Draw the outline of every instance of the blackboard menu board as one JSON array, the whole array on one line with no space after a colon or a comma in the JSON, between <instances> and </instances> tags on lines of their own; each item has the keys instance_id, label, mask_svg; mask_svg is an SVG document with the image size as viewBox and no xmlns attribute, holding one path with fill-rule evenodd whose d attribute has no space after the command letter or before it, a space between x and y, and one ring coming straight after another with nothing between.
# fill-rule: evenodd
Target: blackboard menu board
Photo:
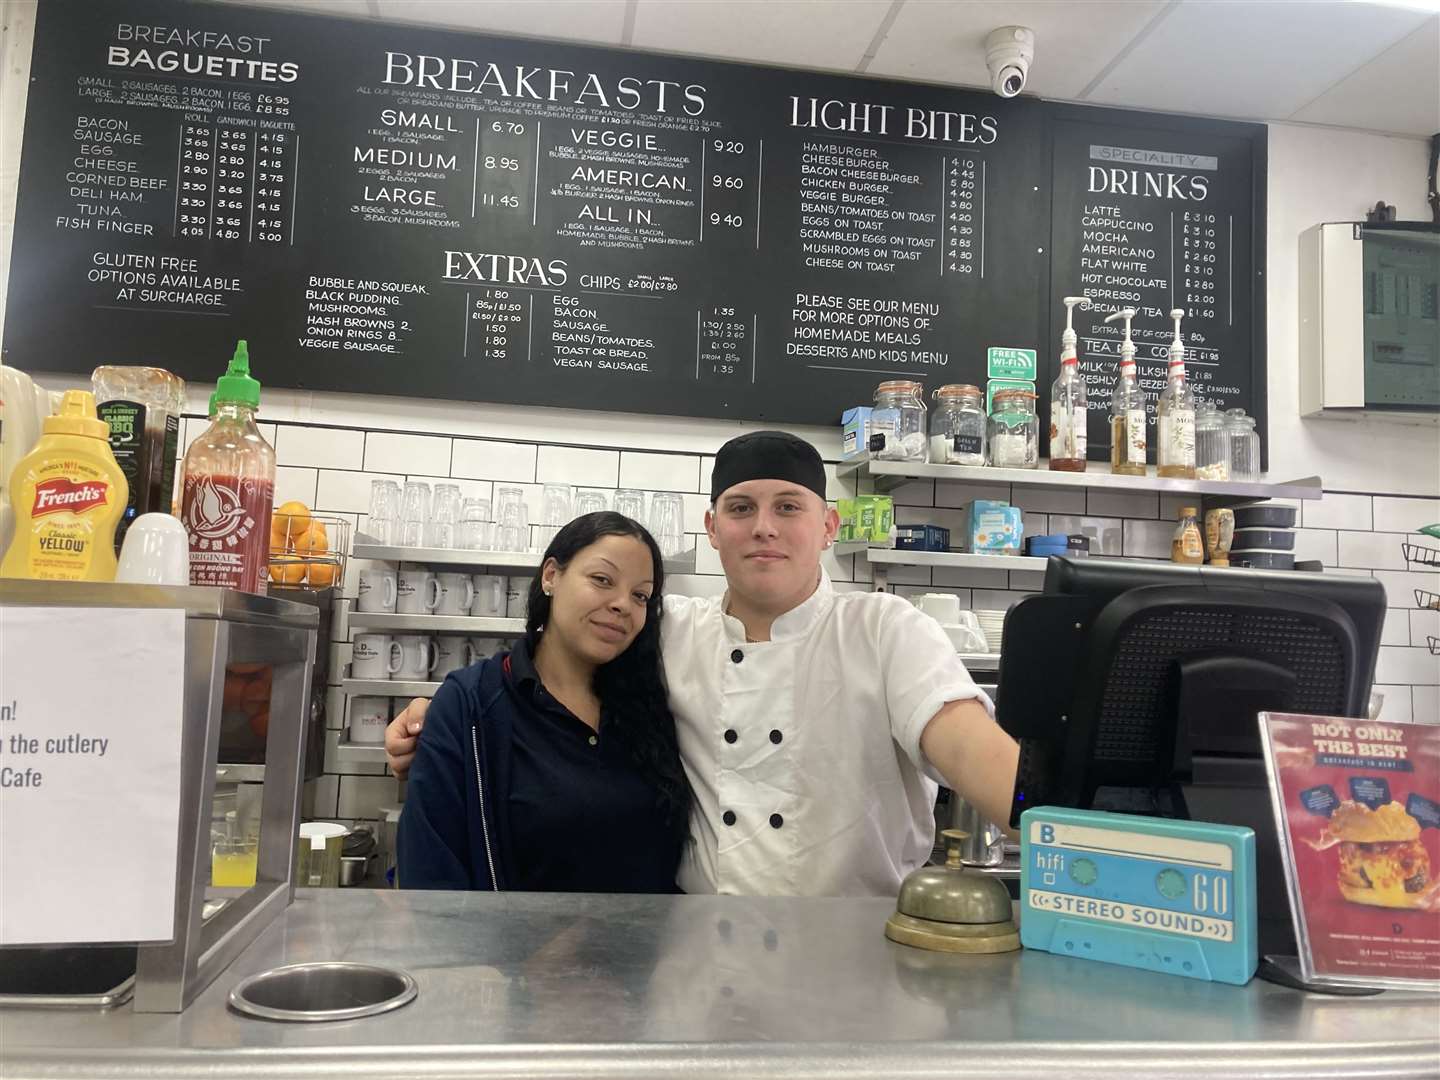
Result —
<instances>
[{"instance_id":1,"label":"blackboard menu board","mask_svg":"<svg viewBox=\"0 0 1440 1080\"><path fill-rule=\"evenodd\" d=\"M5 362L27 369L88 372L98 363L156 363L194 380L214 381L238 338L248 338L257 377L273 386L829 425L887 378L984 383L988 346L1057 350L1049 295L1105 286L1083 249L1089 143L1212 155L1176 133L1138 142L1118 119L1102 137L1038 99L1003 100L983 92L176 0L41 0L36 27L5 332ZM1213 185L1238 250L1260 224L1225 170ZM1238 374L1255 356L1224 344L1224 380L1248 408L1264 380ZM1237 302L1215 316L1248 333L1251 264L1233 265ZM1086 344L1108 339L1087 325Z\"/></svg>"},{"instance_id":2,"label":"blackboard menu board","mask_svg":"<svg viewBox=\"0 0 1440 1080\"><path fill-rule=\"evenodd\" d=\"M1043 268L1044 209L1041 105L971 92L214 5L44 0L38 17L6 340L8 363L86 371L99 362L151 360L192 378L213 380L237 337L248 337L258 376L271 385L828 424L886 377L915 377L931 385L973 377L987 341L1021 345L1033 336Z\"/></svg>"},{"instance_id":3,"label":"blackboard menu board","mask_svg":"<svg viewBox=\"0 0 1440 1080\"><path fill-rule=\"evenodd\" d=\"M1137 375L1152 414L1167 379L1167 350L1175 331L1168 313L1180 308L1187 377L1199 397L1224 409L1239 407L1265 418L1263 274L1264 134L1258 126L1104 110L1054 107L1051 126L1053 203L1051 221L1050 340L1058 342L1065 322L1062 294L1091 296L1089 309L1075 308L1074 320L1088 396L1090 457L1107 460L1111 438L1107 418L1123 334L1123 320L1103 321L1125 306L1138 310L1132 326ZM1051 350L1053 380L1059 350Z\"/></svg>"}]
</instances>

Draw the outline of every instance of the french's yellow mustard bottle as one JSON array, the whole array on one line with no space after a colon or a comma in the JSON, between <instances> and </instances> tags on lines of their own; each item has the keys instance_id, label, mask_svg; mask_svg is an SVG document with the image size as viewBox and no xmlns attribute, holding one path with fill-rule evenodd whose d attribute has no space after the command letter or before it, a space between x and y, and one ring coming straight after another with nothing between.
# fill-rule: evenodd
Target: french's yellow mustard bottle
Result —
<instances>
[{"instance_id":1,"label":"french's yellow mustard bottle","mask_svg":"<svg viewBox=\"0 0 1440 1080\"><path fill-rule=\"evenodd\" d=\"M92 392L72 389L64 394L59 413L44 419L42 436L32 451L19 461L10 479L11 499L16 518L14 537L0 567L0 577L49 580L114 581L117 565L113 536L127 505L128 485L110 449L108 424L98 418Z\"/></svg>"}]
</instances>

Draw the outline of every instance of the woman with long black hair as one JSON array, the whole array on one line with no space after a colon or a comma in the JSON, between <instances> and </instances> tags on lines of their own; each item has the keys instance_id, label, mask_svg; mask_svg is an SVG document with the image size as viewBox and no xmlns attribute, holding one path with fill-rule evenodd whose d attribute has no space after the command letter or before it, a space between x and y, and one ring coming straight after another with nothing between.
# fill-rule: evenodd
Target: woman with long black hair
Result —
<instances>
[{"instance_id":1,"label":"woman with long black hair","mask_svg":"<svg viewBox=\"0 0 1440 1080\"><path fill-rule=\"evenodd\" d=\"M414 759L398 835L398 882L403 888L618 892L674 892L677 865L688 834L691 792L681 765L660 659L663 571L660 549L644 527L620 514L605 512L581 516L562 528L551 541L529 591L526 635L513 649L448 676L428 709L425 738Z\"/></svg>"}]
</instances>

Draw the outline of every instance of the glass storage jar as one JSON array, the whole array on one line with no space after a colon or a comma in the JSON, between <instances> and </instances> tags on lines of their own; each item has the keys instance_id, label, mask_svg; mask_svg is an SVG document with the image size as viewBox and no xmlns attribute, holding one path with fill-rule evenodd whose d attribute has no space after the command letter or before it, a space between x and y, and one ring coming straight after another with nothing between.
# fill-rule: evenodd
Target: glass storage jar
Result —
<instances>
[{"instance_id":1,"label":"glass storage jar","mask_svg":"<svg viewBox=\"0 0 1440 1080\"><path fill-rule=\"evenodd\" d=\"M872 423L877 430L885 433L885 446L876 456L885 460L926 461L926 407L923 400L923 387L921 383L907 380L892 380L880 384L875 391Z\"/></svg>"},{"instance_id":2,"label":"glass storage jar","mask_svg":"<svg viewBox=\"0 0 1440 1080\"><path fill-rule=\"evenodd\" d=\"M1256 418L1246 415L1244 408L1232 408L1225 412L1226 432L1229 445L1230 478L1235 481L1258 482L1261 477L1259 436L1255 429Z\"/></svg>"},{"instance_id":3,"label":"glass storage jar","mask_svg":"<svg viewBox=\"0 0 1440 1080\"><path fill-rule=\"evenodd\" d=\"M937 406L930 422L930 450L929 459L931 463L982 466L986 463L987 419L983 405L983 395L978 387L968 384L950 384L937 389L932 396Z\"/></svg>"},{"instance_id":4,"label":"glass storage jar","mask_svg":"<svg viewBox=\"0 0 1440 1080\"><path fill-rule=\"evenodd\" d=\"M1230 446L1225 416L1213 403L1201 402L1196 405L1195 433L1196 479L1230 480Z\"/></svg>"},{"instance_id":5,"label":"glass storage jar","mask_svg":"<svg viewBox=\"0 0 1440 1080\"><path fill-rule=\"evenodd\" d=\"M1039 455L1039 425L1035 410L1036 393L1023 389L1002 390L994 394L988 426L989 453L991 464L997 467L1034 469L1038 467Z\"/></svg>"}]
</instances>

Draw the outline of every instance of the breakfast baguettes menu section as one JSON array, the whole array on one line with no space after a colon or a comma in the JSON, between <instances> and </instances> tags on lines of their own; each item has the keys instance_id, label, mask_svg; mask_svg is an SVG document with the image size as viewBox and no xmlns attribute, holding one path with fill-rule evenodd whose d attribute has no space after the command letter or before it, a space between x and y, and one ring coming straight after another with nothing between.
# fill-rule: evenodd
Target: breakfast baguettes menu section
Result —
<instances>
[{"instance_id":1,"label":"breakfast baguettes menu section","mask_svg":"<svg viewBox=\"0 0 1440 1080\"><path fill-rule=\"evenodd\" d=\"M6 362L28 369L87 372L97 363L155 363L194 380L213 381L237 338L247 338L257 374L269 386L827 424L889 376L939 384L984 381L986 346L1040 347L1050 274L1051 187L1045 103L937 87L175 0L41 0L36 27L5 337Z\"/></svg>"}]
</instances>

